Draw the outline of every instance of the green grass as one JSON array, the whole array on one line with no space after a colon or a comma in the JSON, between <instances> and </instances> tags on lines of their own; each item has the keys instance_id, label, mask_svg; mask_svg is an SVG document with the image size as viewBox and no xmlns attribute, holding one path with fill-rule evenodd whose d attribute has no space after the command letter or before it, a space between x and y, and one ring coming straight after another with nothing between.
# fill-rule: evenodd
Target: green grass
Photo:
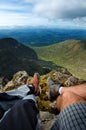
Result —
<instances>
[{"instance_id":1,"label":"green grass","mask_svg":"<svg viewBox=\"0 0 86 130\"><path fill-rule=\"evenodd\" d=\"M83 41L73 40L69 40L56 44L48 46L38 47L36 47L34 48L37 53L39 58L47 61L51 61L57 65L65 67L74 75L80 78L82 78L86 80L86 41L82 42Z\"/></svg>"}]
</instances>

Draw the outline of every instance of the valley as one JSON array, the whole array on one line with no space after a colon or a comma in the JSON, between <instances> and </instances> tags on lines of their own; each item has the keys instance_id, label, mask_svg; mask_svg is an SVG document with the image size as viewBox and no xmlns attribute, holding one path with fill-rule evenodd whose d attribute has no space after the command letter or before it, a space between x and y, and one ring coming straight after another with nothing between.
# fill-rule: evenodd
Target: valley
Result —
<instances>
[{"instance_id":1,"label":"valley","mask_svg":"<svg viewBox=\"0 0 86 130\"><path fill-rule=\"evenodd\" d=\"M66 40L68 41L61 42L57 44L53 44L53 45L41 47L36 47L34 48L36 52L40 59L47 60L45 61L50 61L54 63L59 66L62 66L68 69L71 73L80 78L82 78L86 80L86 41L74 40Z\"/></svg>"},{"instance_id":2,"label":"valley","mask_svg":"<svg viewBox=\"0 0 86 130\"><path fill-rule=\"evenodd\" d=\"M8 71L11 75L17 71L21 70L32 71L31 74L31 75L35 72L33 71L38 71L42 74L43 74L50 71L51 70L57 68L58 66L67 68L68 70L76 76L80 78L86 79L86 30L84 29L66 29L56 28L36 27L16 27L18 28L0 29L0 39L4 39L4 41L2 40L0 40L0 55L1 59L0 61L1 65L0 70L0 75L8 75ZM8 70L7 68L8 65ZM14 44L15 42L15 46ZM11 71L12 69L12 73Z\"/></svg>"}]
</instances>

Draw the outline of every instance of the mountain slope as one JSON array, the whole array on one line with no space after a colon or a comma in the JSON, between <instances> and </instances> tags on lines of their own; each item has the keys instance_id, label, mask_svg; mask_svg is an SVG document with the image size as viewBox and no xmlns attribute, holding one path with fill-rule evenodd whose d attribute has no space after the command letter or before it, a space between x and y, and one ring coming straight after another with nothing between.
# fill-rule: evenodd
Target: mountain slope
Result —
<instances>
[{"instance_id":1,"label":"mountain slope","mask_svg":"<svg viewBox=\"0 0 86 130\"><path fill-rule=\"evenodd\" d=\"M5 39L0 39L0 77L4 76L5 77L10 77L15 73L18 71L23 70L27 70L25 71L29 72L30 75L33 75L33 73L38 71L38 72L42 74L47 72L46 71L50 72L49 71L49 70L47 66L48 62L44 62L44 61L38 59L36 52L31 48L24 45L15 40L16 39L10 38L3 38ZM45 66L47 68L42 68ZM52 66L51 64L50 62L50 66Z\"/></svg>"},{"instance_id":2,"label":"mountain slope","mask_svg":"<svg viewBox=\"0 0 86 130\"><path fill-rule=\"evenodd\" d=\"M40 58L47 61L51 61L56 64L62 66L63 66L69 69L69 71L76 75L77 76L81 78L86 79L86 41L72 40L69 40L62 42L58 44L55 44L50 46L42 47L38 47L34 48Z\"/></svg>"}]
</instances>

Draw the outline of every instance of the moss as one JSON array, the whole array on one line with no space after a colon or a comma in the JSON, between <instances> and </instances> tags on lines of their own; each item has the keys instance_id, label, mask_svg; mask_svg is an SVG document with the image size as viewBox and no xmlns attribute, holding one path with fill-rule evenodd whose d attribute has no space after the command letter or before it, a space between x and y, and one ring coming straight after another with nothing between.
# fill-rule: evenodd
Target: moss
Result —
<instances>
[{"instance_id":1,"label":"moss","mask_svg":"<svg viewBox=\"0 0 86 130\"><path fill-rule=\"evenodd\" d=\"M39 105L39 110L44 111L49 111L50 108L49 107L50 101L46 100L48 101L42 100L39 98L38 99L38 105L39 103L38 107Z\"/></svg>"}]
</instances>

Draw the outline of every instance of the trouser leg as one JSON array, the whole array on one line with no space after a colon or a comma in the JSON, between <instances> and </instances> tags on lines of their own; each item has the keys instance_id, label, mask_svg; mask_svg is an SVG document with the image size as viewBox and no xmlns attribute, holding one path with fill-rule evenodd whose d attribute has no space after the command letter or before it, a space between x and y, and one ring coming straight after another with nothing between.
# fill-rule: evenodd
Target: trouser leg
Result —
<instances>
[{"instance_id":1,"label":"trouser leg","mask_svg":"<svg viewBox=\"0 0 86 130\"><path fill-rule=\"evenodd\" d=\"M36 106L35 100L34 102L32 99L26 99L24 100L18 101L9 111L5 116L0 123L0 130L13 130L11 129L20 130L36 130L37 123L38 121L37 116L39 112Z\"/></svg>"}]
</instances>

